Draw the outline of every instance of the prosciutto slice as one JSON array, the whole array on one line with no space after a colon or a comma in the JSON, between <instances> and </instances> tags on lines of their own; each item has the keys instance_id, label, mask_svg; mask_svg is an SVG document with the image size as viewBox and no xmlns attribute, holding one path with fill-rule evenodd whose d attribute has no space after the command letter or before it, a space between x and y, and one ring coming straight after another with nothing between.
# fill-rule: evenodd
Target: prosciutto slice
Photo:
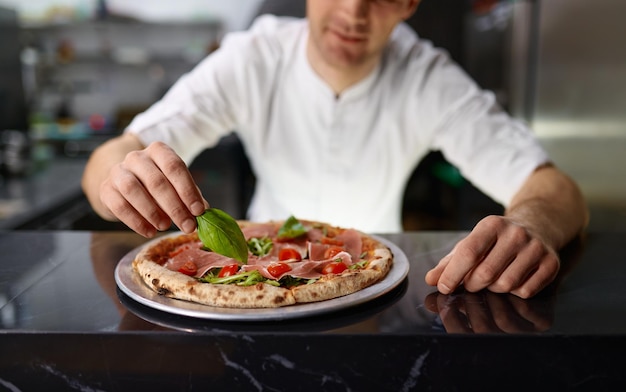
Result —
<instances>
[{"instance_id":1,"label":"prosciutto slice","mask_svg":"<svg viewBox=\"0 0 626 392\"><path fill-rule=\"evenodd\" d=\"M362 251L362 246L363 246L361 234L357 230L347 229L334 238L343 242L343 248L351 255L353 260L357 260L360 258Z\"/></svg>"},{"instance_id":2,"label":"prosciutto slice","mask_svg":"<svg viewBox=\"0 0 626 392\"><path fill-rule=\"evenodd\" d=\"M188 248L177 254L166 262L163 266L171 270L177 271L186 263L190 261L194 263L197 267L197 272L194 276L198 278L203 276L208 271L213 268L220 268L227 265L236 264L237 260L212 252L208 252L198 247L199 248Z\"/></svg>"},{"instance_id":3,"label":"prosciutto slice","mask_svg":"<svg viewBox=\"0 0 626 392\"><path fill-rule=\"evenodd\" d=\"M310 279L314 279L323 276L321 272L325 265L332 262L337 262L339 259L347 265L352 265L350 253L345 252L341 252L329 259L314 261L307 259L296 262L288 262L292 269L276 277L269 273L267 267L273 263L278 262L276 258L259 258L255 260L254 264L249 264L242 266L242 271L258 270L265 278L278 280L287 275L297 278Z\"/></svg>"},{"instance_id":4,"label":"prosciutto slice","mask_svg":"<svg viewBox=\"0 0 626 392\"><path fill-rule=\"evenodd\" d=\"M353 261L355 261L359 259L362 252L362 241L360 233L355 230L346 230L332 239L333 244L328 244L321 242L310 242L308 248L309 258L313 260L324 260L326 251L327 250L332 247L339 247L349 253ZM353 264L351 263L347 265Z\"/></svg>"},{"instance_id":5,"label":"prosciutto slice","mask_svg":"<svg viewBox=\"0 0 626 392\"><path fill-rule=\"evenodd\" d=\"M252 238L261 238L265 237L274 238L278 232L278 228L273 224L267 223L265 224L257 224L243 227L242 231L247 242Z\"/></svg>"}]
</instances>

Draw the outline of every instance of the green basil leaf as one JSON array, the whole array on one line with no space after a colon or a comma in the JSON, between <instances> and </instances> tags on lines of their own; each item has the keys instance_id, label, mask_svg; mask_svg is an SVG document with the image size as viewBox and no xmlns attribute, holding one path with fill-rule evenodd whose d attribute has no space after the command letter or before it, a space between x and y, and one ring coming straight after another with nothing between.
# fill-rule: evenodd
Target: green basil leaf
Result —
<instances>
[{"instance_id":1,"label":"green basil leaf","mask_svg":"<svg viewBox=\"0 0 626 392\"><path fill-rule=\"evenodd\" d=\"M286 220L279 230L277 236L280 239L293 239L298 237L306 233L307 231L303 224L292 215Z\"/></svg>"},{"instance_id":2,"label":"green basil leaf","mask_svg":"<svg viewBox=\"0 0 626 392\"><path fill-rule=\"evenodd\" d=\"M237 222L229 215L224 211L214 208L209 208L201 215L197 217L198 235L204 246L214 252L237 260L245 264L247 263L248 255L248 247L244 236Z\"/></svg>"}]
</instances>

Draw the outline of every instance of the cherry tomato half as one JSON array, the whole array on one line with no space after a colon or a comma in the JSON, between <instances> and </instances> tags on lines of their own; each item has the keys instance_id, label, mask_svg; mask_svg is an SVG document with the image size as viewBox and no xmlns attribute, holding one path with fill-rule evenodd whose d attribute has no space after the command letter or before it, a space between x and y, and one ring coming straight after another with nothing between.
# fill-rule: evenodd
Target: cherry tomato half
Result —
<instances>
[{"instance_id":1,"label":"cherry tomato half","mask_svg":"<svg viewBox=\"0 0 626 392\"><path fill-rule=\"evenodd\" d=\"M273 276L277 278L284 273L289 271L292 270L291 266L285 263L271 263L267 268L268 272Z\"/></svg>"},{"instance_id":2,"label":"cherry tomato half","mask_svg":"<svg viewBox=\"0 0 626 392\"><path fill-rule=\"evenodd\" d=\"M336 246L331 246L327 248L324 253L324 258L327 259L331 259L344 250L342 247Z\"/></svg>"},{"instance_id":3,"label":"cherry tomato half","mask_svg":"<svg viewBox=\"0 0 626 392\"><path fill-rule=\"evenodd\" d=\"M295 249L291 248L282 248L279 252L279 253L278 257L280 261L290 260L294 260L301 261L302 258L300 253Z\"/></svg>"},{"instance_id":4,"label":"cherry tomato half","mask_svg":"<svg viewBox=\"0 0 626 392\"><path fill-rule=\"evenodd\" d=\"M186 275L190 276L194 276L197 272L197 268L196 264L192 261L186 261L184 265L179 268L178 272L180 272Z\"/></svg>"},{"instance_id":5,"label":"cherry tomato half","mask_svg":"<svg viewBox=\"0 0 626 392\"><path fill-rule=\"evenodd\" d=\"M227 265L221 268L220 273L219 271L218 277L226 277L234 275L239 271L239 266L236 264L230 264L232 265Z\"/></svg>"},{"instance_id":6,"label":"cherry tomato half","mask_svg":"<svg viewBox=\"0 0 626 392\"><path fill-rule=\"evenodd\" d=\"M325 265L323 269L322 270L322 274L339 274L346 270L347 266L342 262L341 261L337 262L333 261Z\"/></svg>"}]
</instances>

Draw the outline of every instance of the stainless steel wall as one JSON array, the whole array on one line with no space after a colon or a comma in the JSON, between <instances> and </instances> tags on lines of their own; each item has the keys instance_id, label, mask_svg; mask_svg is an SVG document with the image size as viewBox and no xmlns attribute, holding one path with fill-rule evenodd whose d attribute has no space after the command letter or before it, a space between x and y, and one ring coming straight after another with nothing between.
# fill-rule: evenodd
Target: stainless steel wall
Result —
<instances>
[{"instance_id":1,"label":"stainless steel wall","mask_svg":"<svg viewBox=\"0 0 626 392\"><path fill-rule=\"evenodd\" d=\"M531 123L538 134L545 137L562 136L626 136L626 22L626 0L539 0L533 6L537 7L536 64L534 79L534 98L531 109Z\"/></svg>"}]
</instances>

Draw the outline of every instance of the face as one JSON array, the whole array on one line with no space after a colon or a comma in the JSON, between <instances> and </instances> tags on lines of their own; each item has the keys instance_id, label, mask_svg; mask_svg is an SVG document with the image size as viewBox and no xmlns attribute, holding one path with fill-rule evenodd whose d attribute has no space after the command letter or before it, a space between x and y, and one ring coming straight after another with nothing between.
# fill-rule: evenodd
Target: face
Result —
<instances>
[{"instance_id":1,"label":"face","mask_svg":"<svg viewBox=\"0 0 626 392\"><path fill-rule=\"evenodd\" d=\"M317 53L319 58L328 65L336 68L351 69L376 62L380 57L390 35L396 25L409 17L415 10L420 0L307 0L307 15L310 26L310 44Z\"/></svg>"}]
</instances>

